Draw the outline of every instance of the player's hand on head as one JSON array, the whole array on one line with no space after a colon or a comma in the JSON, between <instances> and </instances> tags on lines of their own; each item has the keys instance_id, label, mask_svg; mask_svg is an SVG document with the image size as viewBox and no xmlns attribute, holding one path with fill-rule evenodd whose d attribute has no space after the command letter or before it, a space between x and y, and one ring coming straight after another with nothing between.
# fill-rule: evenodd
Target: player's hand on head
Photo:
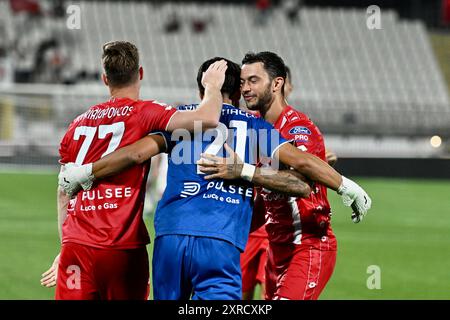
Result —
<instances>
[{"instance_id":1,"label":"player's hand on head","mask_svg":"<svg viewBox=\"0 0 450 320\"><path fill-rule=\"evenodd\" d=\"M345 177L342 177L343 180L341 185L338 190L338 194L340 194L342 198L343 204L352 208L353 212L351 218L354 223L358 223L363 220L364 217L368 212L371 207L372 200L367 193L357 184L353 181Z\"/></svg>"},{"instance_id":2,"label":"player's hand on head","mask_svg":"<svg viewBox=\"0 0 450 320\"><path fill-rule=\"evenodd\" d=\"M203 73L202 80L202 84L205 88L208 86L213 87L219 89L221 89L225 79L225 73L227 69L227 62L224 60L219 60L210 65L207 70Z\"/></svg>"},{"instance_id":3,"label":"player's hand on head","mask_svg":"<svg viewBox=\"0 0 450 320\"><path fill-rule=\"evenodd\" d=\"M82 189L89 190L92 186L94 178L92 174L92 164L79 165L75 163L68 163L62 167L60 172L58 176L58 183L61 188L72 198L76 193Z\"/></svg>"},{"instance_id":4,"label":"player's hand on head","mask_svg":"<svg viewBox=\"0 0 450 320\"><path fill-rule=\"evenodd\" d=\"M224 147L230 157L222 158L214 155L208 154L201 154L201 159L197 163L200 171L206 174L205 178L206 180L215 179L224 179L231 180L240 178L243 166L243 162L235 152L225 142Z\"/></svg>"},{"instance_id":5,"label":"player's hand on head","mask_svg":"<svg viewBox=\"0 0 450 320\"><path fill-rule=\"evenodd\" d=\"M41 275L42 276L40 281L41 285L46 287L48 288L53 287L55 286L57 281L58 269L60 254L58 254L55 258L50 268Z\"/></svg>"}]
</instances>

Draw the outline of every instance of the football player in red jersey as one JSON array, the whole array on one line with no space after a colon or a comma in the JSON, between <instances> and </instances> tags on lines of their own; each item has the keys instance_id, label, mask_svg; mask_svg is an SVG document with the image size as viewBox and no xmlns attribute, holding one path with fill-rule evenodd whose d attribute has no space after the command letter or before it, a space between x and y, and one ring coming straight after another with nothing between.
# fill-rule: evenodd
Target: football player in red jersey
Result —
<instances>
[{"instance_id":1,"label":"football player in red jersey","mask_svg":"<svg viewBox=\"0 0 450 320\"><path fill-rule=\"evenodd\" d=\"M269 240L268 259L266 270L266 299L317 299L330 278L335 266L337 243L330 224L331 210L327 197L327 190L325 186L317 182L312 185L311 195L307 198L299 198L289 197L263 189L261 193L266 211L266 228ZM307 116L287 104L284 92L284 84L286 77L286 70L283 60L272 52L248 53L242 61L241 84L241 91L248 109L259 111L266 121L270 122L281 132L282 136L293 141L298 149L313 154L326 161L324 140L319 130ZM206 158L216 163L207 165L210 177L232 179L239 177L240 169L229 168L237 165L211 156ZM370 198L365 194L362 201L368 211L371 204ZM365 215L352 214L353 222L359 222ZM286 154L280 149L280 161L286 163L282 159ZM343 177L343 184L348 183L348 179Z\"/></svg>"},{"instance_id":2,"label":"football player in red jersey","mask_svg":"<svg viewBox=\"0 0 450 320\"><path fill-rule=\"evenodd\" d=\"M243 298L245 300L250 300L254 298L254 291L257 284L260 285L260 298L265 299L265 268L267 260L267 249L269 245L268 236L264 225L258 229L250 233L245 251L241 255L242 282ZM284 89L284 96L286 101L293 90L292 75L289 67L286 65L286 77ZM261 196L257 196L255 199L254 214L257 215L265 214L265 210L264 203ZM337 162L337 155L331 151L326 150L326 160L331 167ZM260 194L261 189L257 192L254 194ZM255 212L255 210L259 210L263 212Z\"/></svg>"},{"instance_id":3,"label":"football player in red jersey","mask_svg":"<svg viewBox=\"0 0 450 320\"><path fill-rule=\"evenodd\" d=\"M147 299L148 295L149 265L146 247L150 240L142 217L144 190L149 168L149 163L143 163L102 181L89 191L81 192L72 199L59 188L57 197L59 232L62 244L60 253L52 266L43 276L41 283L48 287L56 285L56 299L80 299L84 300L105 299ZM156 130L172 131L178 128L184 128L192 131L196 120L202 121L203 129L211 128L217 126L221 112L222 104L221 89L227 67L225 60L215 62L203 75L203 83L206 90L201 106L195 111L178 111L170 106L154 101L144 101L139 99L140 83L143 77L143 70L139 63L138 49L130 42L116 41L104 44L102 59L104 71L103 80L109 89L111 97L109 101L93 106L71 123L60 145L60 164L74 162L79 165L94 162L119 148L130 144ZM164 145L164 137L155 136L152 143L160 145ZM86 170L91 171L93 166L83 166Z\"/></svg>"}]
</instances>

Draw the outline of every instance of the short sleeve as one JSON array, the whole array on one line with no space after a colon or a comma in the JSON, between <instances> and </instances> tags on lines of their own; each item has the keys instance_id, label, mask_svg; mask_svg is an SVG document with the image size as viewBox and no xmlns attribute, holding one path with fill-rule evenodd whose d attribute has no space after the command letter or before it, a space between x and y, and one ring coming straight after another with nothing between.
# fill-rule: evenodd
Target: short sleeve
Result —
<instances>
[{"instance_id":1,"label":"short sleeve","mask_svg":"<svg viewBox=\"0 0 450 320\"><path fill-rule=\"evenodd\" d=\"M60 157L59 162L62 166L63 165L67 163L75 161L74 157L74 153L72 149L70 149L74 147L72 142L74 133L74 122L72 122L69 126L65 134L61 140L59 147L59 153Z\"/></svg>"},{"instance_id":2,"label":"short sleeve","mask_svg":"<svg viewBox=\"0 0 450 320\"><path fill-rule=\"evenodd\" d=\"M141 117L140 122L142 126L146 132L157 131L165 131L172 117L178 110L172 107L172 106L157 102L158 101L146 101L139 115Z\"/></svg>"},{"instance_id":3,"label":"short sleeve","mask_svg":"<svg viewBox=\"0 0 450 320\"><path fill-rule=\"evenodd\" d=\"M177 142L172 140L172 133L164 130L155 130L150 132L150 134L156 134L160 135L164 138L166 145L166 153L170 153ZM175 108L172 108L176 111L187 111L194 110L199 106L195 104L191 104L193 105L180 105Z\"/></svg>"},{"instance_id":4,"label":"short sleeve","mask_svg":"<svg viewBox=\"0 0 450 320\"><path fill-rule=\"evenodd\" d=\"M61 165L67 164L66 163L70 162L69 158L69 154L68 147L69 146L68 141L68 137L67 133L66 133L61 141L59 148L59 153L60 157L59 162Z\"/></svg>"}]
</instances>

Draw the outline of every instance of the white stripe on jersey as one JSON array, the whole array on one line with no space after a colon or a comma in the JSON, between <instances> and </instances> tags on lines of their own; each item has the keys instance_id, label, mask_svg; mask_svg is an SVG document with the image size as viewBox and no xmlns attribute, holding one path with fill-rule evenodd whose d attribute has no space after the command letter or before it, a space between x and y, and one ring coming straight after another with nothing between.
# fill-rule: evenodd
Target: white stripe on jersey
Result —
<instances>
[{"instance_id":1,"label":"white stripe on jersey","mask_svg":"<svg viewBox=\"0 0 450 320\"><path fill-rule=\"evenodd\" d=\"M320 278L321 269L322 263L322 250L321 245L322 247L322 241L319 241L319 268L317 276L316 285L314 288L313 293L312 291L311 296L313 296L316 289L319 284Z\"/></svg>"},{"instance_id":2,"label":"white stripe on jersey","mask_svg":"<svg viewBox=\"0 0 450 320\"><path fill-rule=\"evenodd\" d=\"M291 208L291 213L293 221L294 233L294 238L293 243L296 244L301 244L302 234L302 227L301 223L300 212L297 203L297 198L295 197L290 197L288 202Z\"/></svg>"},{"instance_id":3,"label":"white stripe on jersey","mask_svg":"<svg viewBox=\"0 0 450 320\"><path fill-rule=\"evenodd\" d=\"M308 286L310 282L310 274L312 263L312 255L311 251L312 249L310 246L309 251L309 262L308 273L307 280L305 286L304 295L302 300L305 300L306 298L306 294L308 290Z\"/></svg>"},{"instance_id":4,"label":"white stripe on jersey","mask_svg":"<svg viewBox=\"0 0 450 320\"><path fill-rule=\"evenodd\" d=\"M279 128L280 132L286 123L288 121L286 120L288 119L284 116L282 120L282 122L280 126L280 130Z\"/></svg>"},{"instance_id":5,"label":"white stripe on jersey","mask_svg":"<svg viewBox=\"0 0 450 320\"><path fill-rule=\"evenodd\" d=\"M274 296L273 300L290 300L290 299L282 297L275 295L277 296Z\"/></svg>"}]
</instances>

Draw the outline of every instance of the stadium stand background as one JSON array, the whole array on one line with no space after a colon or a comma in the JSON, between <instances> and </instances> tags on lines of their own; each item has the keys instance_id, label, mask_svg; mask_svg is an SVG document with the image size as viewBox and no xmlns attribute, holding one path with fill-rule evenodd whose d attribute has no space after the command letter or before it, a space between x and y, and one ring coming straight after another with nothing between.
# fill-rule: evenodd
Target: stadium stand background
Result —
<instances>
[{"instance_id":1,"label":"stadium stand background","mask_svg":"<svg viewBox=\"0 0 450 320\"><path fill-rule=\"evenodd\" d=\"M107 91L99 79L101 72L100 57L102 44L113 39L125 39L136 43L140 50L145 73L142 99L155 99L173 104L198 101L195 80L197 68L205 59L214 56L224 56L239 62L247 51L271 50L279 53L291 68L295 88L289 102L309 115L319 126L325 135L327 146L339 155L339 169L365 175L450 177L448 162L450 151L449 49L450 41L441 5L447 1L413 1L408 5L403 1L380 1L382 30L369 30L366 25L368 1L302 1L295 19L289 19L286 2L275 0L263 20L258 20L259 12L253 1L228 2L214 1L78 1L81 11L81 29L67 29L66 6L72 3L61 1L0 1L0 161L2 168L28 165L57 167L58 144L70 121L92 105L107 98ZM434 148L430 143L431 136L438 136L442 142ZM417 169L424 166L432 168L423 172Z\"/></svg>"}]
</instances>

